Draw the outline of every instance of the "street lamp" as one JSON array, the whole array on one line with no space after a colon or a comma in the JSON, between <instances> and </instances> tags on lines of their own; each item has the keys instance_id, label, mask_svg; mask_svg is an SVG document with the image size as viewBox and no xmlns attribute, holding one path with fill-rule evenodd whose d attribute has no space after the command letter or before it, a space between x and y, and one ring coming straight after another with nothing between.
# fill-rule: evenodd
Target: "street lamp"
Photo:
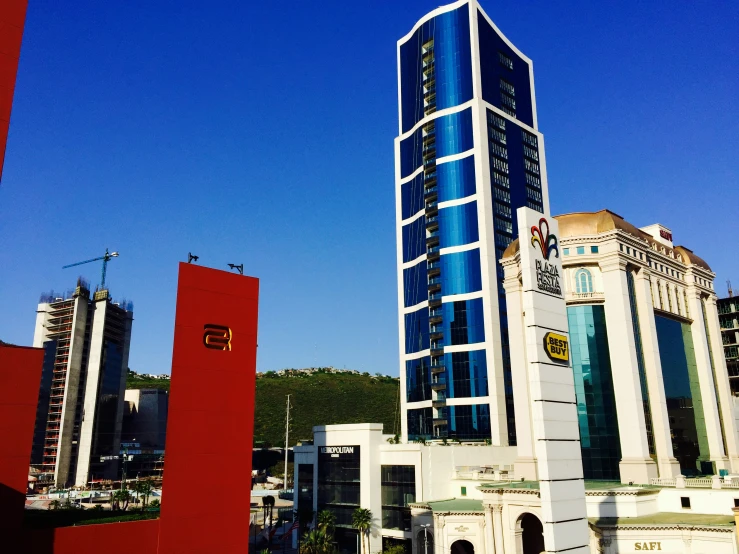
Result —
<instances>
[{"instance_id":1,"label":"street lamp","mask_svg":"<svg viewBox=\"0 0 739 554\"><path fill-rule=\"evenodd\" d=\"M429 528L431 524L423 524L419 526L424 529L424 554L428 554L428 528Z\"/></svg>"}]
</instances>

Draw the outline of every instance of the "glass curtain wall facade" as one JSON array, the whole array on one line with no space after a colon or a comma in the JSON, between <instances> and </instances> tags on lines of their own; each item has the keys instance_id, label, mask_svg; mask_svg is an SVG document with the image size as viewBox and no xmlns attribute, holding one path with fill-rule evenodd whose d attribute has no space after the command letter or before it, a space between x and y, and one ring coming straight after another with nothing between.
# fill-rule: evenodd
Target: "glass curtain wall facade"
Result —
<instances>
[{"instance_id":1,"label":"glass curtain wall facade","mask_svg":"<svg viewBox=\"0 0 739 554\"><path fill-rule=\"evenodd\" d=\"M702 400L690 325L659 315L655 315L658 342L674 456L680 464L682 474L689 476L700 474L713 474L713 465L710 461Z\"/></svg>"},{"instance_id":2,"label":"glass curtain wall facade","mask_svg":"<svg viewBox=\"0 0 739 554\"><path fill-rule=\"evenodd\" d=\"M336 527L335 538L340 554L357 554L357 532L351 528L353 511L360 507L360 446L351 446L351 452L337 454L329 452L322 452L318 454L317 507L317 513L327 509L336 517Z\"/></svg>"},{"instance_id":3,"label":"glass curtain wall facade","mask_svg":"<svg viewBox=\"0 0 739 554\"><path fill-rule=\"evenodd\" d=\"M406 531L411 531L411 516L409 504L415 501L416 494L415 473L415 465L400 465L396 466L381 465L382 528Z\"/></svg>"},{"instance_id":4,"label":"glass curtain wall facade","mask_svg":"<svg viewBox=\"0 0 739 554\"><path fill-rule=\"evenodd\" d=\"M404 425L408 438L482 440L498 436L498 444L515 444L511 374L502 268L497 264L507 246L516 238L515 210L525 205L544 213L547 200L541 136L536 129L532 65L489 21L474 1L452 3L426 15L398 45L399 83L399 135L396 141L396 181L401 363L401 378L405 380ZM456 405L458 399L478 398L475 404ZM490 414L506 413L506 421L493 421Z\"/></svg>"},{"instance_id":5,"label":"glass curtain wall facade","mask_svg":"<svg viewBox=\"0 0 739 554\"><path fill-rule=\"evenodd\" d=\"M617 411L613 383L604 307L600 305L581 305L567 308L568 322L580 434L584 478L596 480L620 480L619 464L621 455Z\"/></svg>"}]
</instances>

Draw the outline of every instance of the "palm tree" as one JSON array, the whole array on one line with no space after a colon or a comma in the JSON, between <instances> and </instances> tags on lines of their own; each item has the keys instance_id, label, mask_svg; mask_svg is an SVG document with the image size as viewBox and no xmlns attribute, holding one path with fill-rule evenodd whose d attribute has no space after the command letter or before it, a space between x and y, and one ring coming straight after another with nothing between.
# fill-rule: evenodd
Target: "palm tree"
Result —
<instances>
[{"instance_id":1,"label":"palm tree","mask_svg":"<svg viewBox=\"0 0 739 554\"><path fill-rule=\"evenodd\" d=\"M300 549L299 554L335 554L336 550L335 546L333 542L333 537L322 528L318 528L311 531L304 536L300 545Z\"/></svg>"},{"instance_id":2,"label":"palm tree","mask_svg":"<svg viewBox=\"0 0 739 554\"><path fill-rule=\"evenodd\" d=\"M126 489L121 489L114 492L113 497L112 498L121 510L126 511L126 510L131 499L131 493Z\"/></svg>"},{"instance_id":3,"label":"palm tree","mask_svg":"<svg viewBox=\"0 0 739 554\"><path fill-rule=\"evenodd\" d=\"M359 531L361 538L361 546L362 554L365 554L365 537L367 537L367 542L369 542L369 534L372 526L373 516L371 510L364 508L358 508L354 510L352 517L352 527Z\"/></svg>"},{"instance_id":4,"label":"palm tree","mask_svg":"<svg viewBox=\"0 0 739 554\"><path fill-rule=\"evenodd\" d=\"M145 510L148 503L148 499L152 491L152 486L150 480L144 480L135 482L131 489L136 492L139 498L143 497L143 502L141 507L141 511Z\"/></svg>"},{"instance_id":5,"label":"palm tree","mask_svg":"<svg viewBox=\"0 0 739 554\"><path fill-rule=\"evenodd\" d=\"M321 529L328 534L333 534L333 530L335 525L336 518L335 515L328 510L323 510L317 514L317 525L319 529Z\"/></svg>"}]
</instances>

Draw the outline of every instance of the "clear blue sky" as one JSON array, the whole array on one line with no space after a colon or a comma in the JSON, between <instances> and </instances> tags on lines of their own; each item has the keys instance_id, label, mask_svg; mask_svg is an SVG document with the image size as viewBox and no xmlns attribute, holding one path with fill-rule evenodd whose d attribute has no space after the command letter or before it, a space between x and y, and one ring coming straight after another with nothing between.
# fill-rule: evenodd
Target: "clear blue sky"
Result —
<instances>
[{"instance_id":1,"label":"clear blue sky","mask_svg":"<svg viewBox=\"0 0 739 554\"><path fill-rule=\"evenodd\" d=\"M100 265L64 270L60 266L102 254L107 246L122 253L108 266L111 293L136 302L130 367L141 372L170 372L177 265L192 250L204 265L223 268L229 262L244 263L246 272L261 279L258 369L330 365L398 375L398 345L395 259L393 139L397 132L396 41L438 3L413 0L370 2L207 2L197 1L119 2L34 0L29 5L0 199L0 339L30 345L39 292L72 287L79 273L97 283ZM659 222L672 228L676 240L706 259L717 273L717 287L723 297L727 277L739 288L737 248L739 120L739 3L733 2L484 2L483 6L502 31L534 61L540 130L544 133L553 214L610 208L638 226Z\"/></svg>"}]
</instances>

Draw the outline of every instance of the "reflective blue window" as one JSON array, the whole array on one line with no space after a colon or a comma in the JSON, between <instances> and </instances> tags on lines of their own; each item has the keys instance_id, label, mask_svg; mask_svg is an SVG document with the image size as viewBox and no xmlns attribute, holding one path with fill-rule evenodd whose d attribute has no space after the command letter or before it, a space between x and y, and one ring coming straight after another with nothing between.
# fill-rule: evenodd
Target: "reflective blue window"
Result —
<instances>
[{"instance_id":1,"label":"reflective blue window","mask_svg":"<svg viewBox=\"0 0 739 554\"><path fill-rule=\"evenodd\" d=\"M589 270L582 268L577 270L575 275L576 293L580 294L585 293L592 293L593 289L592 276Z\"/></svg>"},{"instance_id":2,"label":"reflective blue window","mask_svg":"<svg viewBox=\"0 0 739 554\"><path fill-rule=\"evenodd\" d=\"M425 216L422 216L412 222L402 227L403 262L409 262L426 253L426 234L425 227L426 221Z\"/></svg>"},{"instance_id":3,"label":"reflective blue window","mask_svg":"<svg viewBox=\"0 0 739 554\"><path fill-rule=\"evenodd\" d=\"M505 81L515 92L515 117L529 126L533 126L533 113L531 99L531 84L528 63L514 52L489 24L482 14L478 13L478 31L479 35L482 95L484 100L497 107L507 112L511 106L502 102L506 95L501 94L501 81ZM510 68L502 63L499 53L503 53L512 63Z\"/></svg>"},{"instance_id":4,"label":"reflective blue window","mask_svg":"<svg viewBox=\"0 0 739 554\"><path fill-rule=\"evenodd\" d=\"M475 194L476 190L475 177L474 154L462 159L437 165L437 174L438 200L441 202L463 198Z\"/></svg>"},{"instance_id":5,"label":"reflective blue window","mask_svg":"<svg viewBox=\"0 0 739 554\"><path fill-rule=\"evenodd\" d=\"M426 356L418 359L406 361L406 386L407 402L414 402L431 400L431 393L430 384L431 380L430 367L430 358Z\"/></svg>"},{"instance_id":6,"label":"reflective blue window","mask_svg":"<svg viewBox=\"0 0 739 554\"><path fill-rule=\"evenodd\" d=\"M473 148L472 111L469 107L468 109L436 118L434 122L436 137L435 141L436 153L434 157L438 158L463 153ZM422 154L422 138L423 129L421 127L400 142L400 150L401 178L406 178L422 165L423 161Z\"/></svg>"},{"instance_id":7,"label":"reflective blue window","mask_svg":"<svg viewBox=\"0 0 739 554\"><path fill-rule=\"evenodd\" d=\"M621 457L617 410L613 385L604 306L569 306L567 310L571 347L571 354L579 424L584 475L586 479L605 480L620 480L619 464Z\"/></svg>"},{"instance_id":8,"label":"reflective blue window","mask_svg":"<svg viewBox=\"0 0 739 554\"><path fill-rule=\"evenodd\" d=\"M408 440L413 441L423 438L428 439L432 438L433 432L433 424L432 426L433 417L432 408L423 408L421 409L411 409L407 410Z\"/></svg>"},{"instance_id":9,"label":"reflective blue window","mask_svg":"<svg viewBox=\"0 0 739 554\"><path fill-rule=\"evenodd\" d=\"M424 260L415 265L403 270L404 305L407 307L413 306L428 299L428 291L427 262Z\"/></svg>"},{"instance_id":10,"label":"reflective blue window","mask_svg":"<svg viewBox=\"0 0 739 554\"><path fill-rule=\"evenodd\" d=\"M410 175L423 164L422 153L422 128L419 128L411 135L400 142L400 163L401 179Z\"/></svg>"},{"instance_id":11,"label":"reflective blue window","mask_svg":"<svg viewBox=\"0 0 739 554\"><path fill-rule=\"evenodd\" d=\"M463 245L473 243L479 240L477 206L477 202L467 202L469 203L444 208L439 210L439 239L441 248Z\"/></svg>"},{"instance_id":12,"label":"reflective blue window","mask_svg":"<svg viewBox=\"0 0 739 554\"><path fill-rule=\"evenodd\" d=\"M465 152L473 148L472 111L470 107L462 111L450 114L440 117L435 120L436 139L436 157L439 158Z\"/></svg>"},{"instance_id":13,"label":"reflective blue window","mask_svg":"<svg viewBox=\"0 0 739 554\"><path fill-rule=\"evenodd\" d=\"M483 309L483 303L482 298L468 300L442 303L443 314L444 336L449 338L444 342L450 345L458 345L479 343L485 341L485 335Z\"/></svg>"},{"instance_id":14,"label":"reflective blue window","mask_svg":"<svg viewBox=\"0 0 739 554\"><path fill-rule=\"evenodd\" d=\"M689 325L655 314L655 319L660 357L664 381L665 394L674 455L680 464L681 473L687 476L705 473L712 474L714 469L710 460L704 413L691 330Z\"/></svg>"},{"instance_id":15,"label":"reflective blue window","mask_svg":"<svg viewBox=\"0 0 739 554\"><path fill-rule=\"evenodd\" d=\"M403 220L407 219L424 209L424 194L423 173L420 173L413 179L401 185L401 216Z\"/></svg>"},{"instance_id":16,"label":"reflective blue window","mask_svg":"<svg viewBox=\"0 0 739 554\"><path fill-rule=\"evenodd\" d=\"M448 413L448 432L449 436L462 440L483 440L490 437L491 433L489 405L485 404L479 405L457 406L451 406L447 407Z\"/></svg>"},{"instance_id":17,"label":"reflective blue window","mask_svg":"<svg viewBox=\"0 0 739 554\"><path fill-rule=\"evenodd\" d=\"M426 307L404 315L405 325L405 331L406 353L412 353L421 351L429 348L429 320L428 308Z\"/></svg>"},{"instance_id":18,"label":"reflective blue window","mask_svg":"<svg viewBox=\"0 0 739 554\"><path fill-rule=\"evenodd\" d=\"M488 396L488 387L485 350L478 350L469 352L457 352L444 355L447 372L447 397L452 398L460 398ZM449 376L451 370L451 379Z\"/></svg>"},{"instance_id":19,"label":"reflective blue window","mask_svg":"<svg viewBox=\"0 0 739 554\"><path fill-rule=\"evenodd\" d=\"M421 53L423 44L433 38L433 51L436 100L436 109L440 110L462 104L472 98L472 69L468 5L464 5L458 9L438 15L421 25L416 31L400 48L400 79L402 126L402 132L406 132L424 117L422 57Z\"/></svg>"},{"instance_id":20,"label":"reflective blue window","mask_svg":"<svg viewBox=\"0 0 739 554\"><path fill-rule=\"evenodd\" d=\"M440 259L441 267L442 285L442 295L464 294L481 290L481 273L479 249L442 255Z\"/></svg>"}]
</instances>

